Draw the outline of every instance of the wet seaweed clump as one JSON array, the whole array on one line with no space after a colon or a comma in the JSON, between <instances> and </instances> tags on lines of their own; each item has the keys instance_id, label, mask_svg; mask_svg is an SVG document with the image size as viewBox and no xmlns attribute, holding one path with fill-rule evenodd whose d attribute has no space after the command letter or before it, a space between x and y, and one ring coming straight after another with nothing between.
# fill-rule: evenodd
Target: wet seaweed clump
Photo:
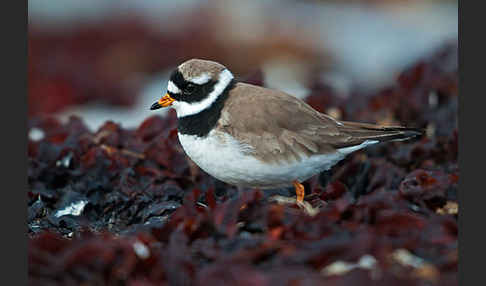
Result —
<instances>
[{"instance_id":1,"label":"wet seaweed clump","mask_svg":"<svg viewBox=\"0 0 486 286\"><path fill-rule=\"evenodd\" d=\"M355 153L329 171L316 176L305 183L307 191L305 207L300 208L290 201L291 189L263 191L247 190L241 192L206 175L187 159L177 139L175 114L148 117L137 129L128 130L113 122L107 122L96 131L90 131L80 118L72 117L65 124L47 116L29 118L28 169L29 188L28 195L29 273L31 285L352 285L458 285L458 191L459 169L457 164L458 142L457 113L457 45L453 44L408 68L398 76L395 84L374 94L364 95L356 91L347 98L338 98L325 88L315 88L307 101L317 109L335 108L344 120L405 124L426 129L426 135L416 140L377 145Z\"/></svg>"}]
</instances>

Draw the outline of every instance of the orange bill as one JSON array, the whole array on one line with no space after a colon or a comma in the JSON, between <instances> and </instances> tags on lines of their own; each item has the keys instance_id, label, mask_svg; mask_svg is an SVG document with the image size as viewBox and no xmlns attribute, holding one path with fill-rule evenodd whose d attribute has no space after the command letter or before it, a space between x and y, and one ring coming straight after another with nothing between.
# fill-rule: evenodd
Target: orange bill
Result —
<instances>
[{"instance_id":1,"label":"orange bill","mask_svg":"<svg viewBox=\"0 0 486 286\"><path fill-rule=\"evenodd\" d=\"M174 100L171 96L167 93L160 99L152 105L150 109L153 110L155 110L163 107L167 107L171 105Z\"/></svg>"}]
</instances>

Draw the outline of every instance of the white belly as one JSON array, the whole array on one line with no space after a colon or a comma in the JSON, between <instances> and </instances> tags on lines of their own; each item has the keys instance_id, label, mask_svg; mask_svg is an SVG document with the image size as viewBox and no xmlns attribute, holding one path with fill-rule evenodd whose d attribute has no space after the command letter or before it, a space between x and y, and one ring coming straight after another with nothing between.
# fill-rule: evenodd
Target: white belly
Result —
<instances>
[{"instance_id":1,"label":"white belly","mask_svg":"<svg viewBox=\"0 0 486 286\"><path fill-rule=\"evenodd\" d=\"M247 146L243 146L228 134L224 134L213 130L204 138L191 135L186 135L178 134L180 142L186 153L199 167L212 176L220 180L233 185L244 187L267 188L274 188L291 186L294 180L302 182L314 175L329 169L348 154L354 151L362 148L369 144L376 143L376 141L366 142L359 146L344 148L333 154L319 155L315 155L304 159L299 162L274 164L265 163L253 157L242 152Z\"/></svg>"}]
</instances>

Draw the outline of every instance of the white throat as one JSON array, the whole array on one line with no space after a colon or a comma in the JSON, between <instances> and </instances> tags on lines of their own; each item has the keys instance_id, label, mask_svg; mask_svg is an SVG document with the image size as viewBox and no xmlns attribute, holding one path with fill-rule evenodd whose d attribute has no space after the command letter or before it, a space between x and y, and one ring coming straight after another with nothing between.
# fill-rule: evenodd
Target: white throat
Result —
<instances>
[{"instance_id":1,"label":"white throat","mask_svg":"<svg viewBox=\"0 0 486 286\"><path fill-rule=\"evenodd\" d=\"M190 103L181 101L174 101L172 106L176 111L178 118L182 117L196 114L206 109L211 106L230 83L233 78L234 78L232 74L229 70L225 69L219 74L218 83L214 85L214 89L206 98L199 102ZM171 86L171 82L169 80L169 87Z\"/></svg>"}]
</instances>

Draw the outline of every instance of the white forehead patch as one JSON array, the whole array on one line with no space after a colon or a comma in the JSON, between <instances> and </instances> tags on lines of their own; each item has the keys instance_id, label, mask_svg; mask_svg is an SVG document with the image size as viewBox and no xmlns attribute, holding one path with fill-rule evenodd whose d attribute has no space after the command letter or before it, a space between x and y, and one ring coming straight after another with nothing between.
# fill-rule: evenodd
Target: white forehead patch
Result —
<instances>
[{"instance_id":1,"label":"white forehead patch","mask_svg":"<svg viewBox=\"0 0 486 286\"><path fill-rule=\"evenodd\" d=\"M190 79L189 81L195 84L202 85L208 82L211 78L211 76L210 75L206 73L203 73L197 77Z\"/></svg>"},{"instance_id":2,"label":"white forehead patch","mask_svg":"<svg viewBox=\"0 0 486 286\"><path fill-rule=\"evenodd\" d=\"M177 117L182 117L191 115L196 114L206 109L212 105L212 104L225 89L229 84L234 77L230 71L225 68L219 75L218 82L214 86L213 91L205 98L201 101L192 103L181 101L174 101L172 105L177 113Z\"/></svg>"},{"instance_id":3,"label":"white forehead patch","mask_svg":"<svg viewBox=\"0 0 486 286\"><path fill-rule=\"evenodd\" d=\"M177 94L181 93L180 89L171 81L169 80L168 82L167 91L174 94Z\"/></svg>"}]
</instances>

